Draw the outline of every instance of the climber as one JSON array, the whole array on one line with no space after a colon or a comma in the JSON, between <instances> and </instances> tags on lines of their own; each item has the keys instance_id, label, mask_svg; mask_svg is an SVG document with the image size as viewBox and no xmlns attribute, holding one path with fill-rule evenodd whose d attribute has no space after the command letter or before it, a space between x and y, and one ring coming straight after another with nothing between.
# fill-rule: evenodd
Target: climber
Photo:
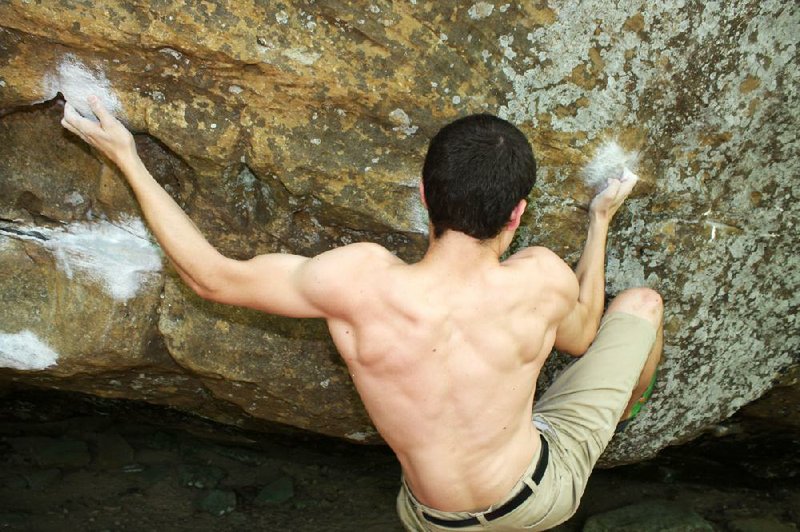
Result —
<instances>
[{"instance_id":1,"label":"climber","mask_svg":"<svg viewBox=\"0 0 800 532\"><path fill-rule=\"evenodd\" d=\"M424 163L420 194L430 216L429 247L420 262L407 264L379 245L360 242L331 250L311 258L277 252L242 261L226 258L207 242L188 217L152 177L138 155L132 135L93 97L89 102L100 123L82 117L67 103L62 125L89 143L121 169L137 198L149 226L181 278L203 298L289 317L324 319L375 426L398 457L403 475L396 509L408 530L546 530L569 518L577 508L591 470L620 423L629 420L652 381L662 348L662 303L658 293L643 287L620 292L603 314L605 248L609 224L637 181L633 173L613 177L591 202L586 245L574 272L553 252L541 247L528 247L501 261L520 223L537 171L532 150L525 136L510 123L489 115L472 115L446 125L432 138ZM540 371L553 347L577 357L534 404L535 385Z\"/></svg>"}]
</instances>

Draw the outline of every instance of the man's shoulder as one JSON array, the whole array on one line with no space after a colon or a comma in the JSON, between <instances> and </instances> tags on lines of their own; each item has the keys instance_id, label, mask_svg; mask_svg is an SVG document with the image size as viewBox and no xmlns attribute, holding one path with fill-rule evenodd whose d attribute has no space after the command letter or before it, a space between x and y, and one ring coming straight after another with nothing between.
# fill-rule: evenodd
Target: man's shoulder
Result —
<instances>
[{"instance_id":1,"label":"man's shoulder","mask_svg":"<svg viewBox=\"0 0 800 532\"><path fill-rule=\"evenodd\" d=\"M318 270L324 269L333 274L337 275L340 279L353 277L344 274L349 273L358 276L365 271L371 271L382 266L403 262L387 249L378 244L366 242L359 242L335 248L318 255L312 259L312 269Z\"/></svg>"},{"instance_id":2,"label":"man's shoulder","mask_svg":"<svg viewBox=\"0 0 800 532\"><path fill-rule=\"evenodd\" d=\"M359 242L335 248L330 251L323 254L342 259L347 259L354 260L360 263L362 261L378 261L390 263L397 262L402 262L397 256L380 244L368 242Z\"/></svg>"},{"instance_id":3,"label":"man's shoulder","mask_svg":"<svg viewBox=\"0 0 800 532\"><path fill-rule=\"evenodd\" d=\"M572 293L577 285L577 280L573 271L561 257L547 247L533 246L518 251L506 261L510 265L524 269L526 274L545 281L547 287L563 292Z\"/></svg>"},{"instance_id":4,"label":"man's shoulder","mask_svg":"<svg viewBox=\"0 0 800 532\"><path fill-rule=\"evenodd\" d=\"M303 269L301 277L305 292L319 307L324 309L328 317L344 317L351 316L354 308L359 307L363 300L377 284L379 276L394 262L403 263L398 258L385 248L377 244L363 242L351 244L334 248L311 258Z\"/></svg>"},{"instance_id":5,"label":"man's shoulder","mask_svg":"<svg viewBox=\"0 0 800 532\"><path fill-rule=\"evenodd\" d=\"M548 248L540 246L532 246L523 249L510 256L507 262L514 261L519 261L531 265L535 264L540 267L560 269L568 267L564 261L554 252Z\"/></svg>"}]
</instances>

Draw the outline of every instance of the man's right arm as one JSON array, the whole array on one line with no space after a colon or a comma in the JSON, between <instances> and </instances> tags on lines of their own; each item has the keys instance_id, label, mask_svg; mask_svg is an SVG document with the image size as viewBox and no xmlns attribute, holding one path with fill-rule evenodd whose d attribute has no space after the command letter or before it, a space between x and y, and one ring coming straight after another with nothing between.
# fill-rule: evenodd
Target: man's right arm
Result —
<instances>
[{"instance_id":1,"label":"man's right arm","mask_svg":"<svg viewBox=\"0 0 800 532\"><path fill-rule=\"evenodd\" d=\"M627 170L621 179L610 180L608 186L593 199L589 211L589 226L586 244L580 260L575 270L579 287L577 303L559 325L556 336L555 347L559 350L577 356L584 354L596 335L603 313L605 293L605 251L609 226L614 215L630 193L638 178Z\"/></svg>"},{"instance_id":2,"label":"man's right arm","mask_svg":"<svg viewBox=\"0 0 800 532\"><path fill-rule=\"evenodd\" d=\"M253 308L269 313L292 317L324 318L341 317L356 297L352 292L353 279L362 277L365 268L397 259L390 253L376 244L354 244L332 250L312 258L295 255L275 253L262 255L243 261L226 258L208 242L186 214L152 176L138 156L132 134L93 97L89 103L100 120L99 124L83 118L67 103L63 126L100 151L121 169L138 201L149 227L182 279L200 296L216 302Z\"/></svg>"}]
</instances>

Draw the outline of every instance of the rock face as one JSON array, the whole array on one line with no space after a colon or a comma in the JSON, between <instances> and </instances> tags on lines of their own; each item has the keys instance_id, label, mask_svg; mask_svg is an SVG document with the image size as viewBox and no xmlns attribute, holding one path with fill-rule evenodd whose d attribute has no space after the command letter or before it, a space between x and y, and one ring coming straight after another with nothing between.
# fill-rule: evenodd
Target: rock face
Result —
<instances>
[{"instance_id":1,"label":"rock face","mask_svg":"<svg viewBox=\"0 0 800 532\"><path fill-rule=\"evenodd\" d=\"M798 132L797 54L800 8L784 1L662 2L541 1L520 3L373 2L360 5L332 0L274 3L164 1L147 5L111 0L97 5L60 0L33 3L14 0L0 4L0 362L2 379L168 404L228 422L252 426L265 419L364 442L379 441L321 322L287 320L205 303L182 286L141 227L136 203L119 174L58 126L64 97L76 104L90 91L102 96L135 132L144 162L214 244L231 257L283 251L309 255L361 239L378 242L410 261L425 251L427 221L416 191L426 141L447 121L470 112L493 112L514 121L529 135L541 167L531 210L514 246L546 245L573 262L582 248L590 192L580 174L599 146L610 139L639 154L640 185L612 228L607 274L610 294L638 284L659 289L666 302L666 358L653 400L633 429L614 442L604 458L607 464L638 460L699 433L767 392L786 370L798 367ZM542 390L564 360L556 355L541 379Z\"/></svg>"}]
</instances>

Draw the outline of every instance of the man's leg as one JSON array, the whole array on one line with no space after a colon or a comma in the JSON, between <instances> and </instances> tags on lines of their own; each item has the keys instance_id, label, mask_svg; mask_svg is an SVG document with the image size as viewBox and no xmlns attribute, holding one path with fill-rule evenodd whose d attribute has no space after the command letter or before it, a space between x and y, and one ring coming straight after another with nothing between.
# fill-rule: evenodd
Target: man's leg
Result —
<instances>
[{"instance_id":1,"label":"man's leg","mask_svg":"<svg viewBox=\"0 0 800 532\"><path fill-rule=\"evenodd\" d=\"M534 405L533 422L549 441L554 462L561 466L562 485L559 500L545 524L549 527L557 525L575 512L592 469L613 436L619 420L624 417L634 397L638 400L641 394L647 387L660 357L662 306L661 298L655 291L645 288L625 290L612 302L603 318L598 334L587 352L562 372Z\"/></svg>"},{"instance_id":2,"label":"man's leg","mask_svg":"<svg viewBox=\"0 0 800 532\"><path fill-rule=\"evenodd\" d=\"M620 420L624 420L629 417L634 406L644 394L651 383L660 360L663 348L663 303L660 295L653 290L646 288L633 288L620 293L610 304L607 311L609 315L615 312L622 312L638 316L650 322L657 330L655 341L649 353L641 374L623 414Z\"/></svg>"},{"instance_id":3,"label":"man's leg","mask_svg":"<svg viewBox=\"0 0 800 532\"><path fill-rule=\"evenodd\" d=\"M565 424L564 428L579 440L600 437L603 446L610 440L617 422L624 417L648 387L660 359L663 342L662 322L663 306L660 295L650 288L635 288L621 292L611 303L602 321L597 336L587 352L564 370L548 388L534 406L534 413L544 415Z\"/></svg>"}]
</instances>

